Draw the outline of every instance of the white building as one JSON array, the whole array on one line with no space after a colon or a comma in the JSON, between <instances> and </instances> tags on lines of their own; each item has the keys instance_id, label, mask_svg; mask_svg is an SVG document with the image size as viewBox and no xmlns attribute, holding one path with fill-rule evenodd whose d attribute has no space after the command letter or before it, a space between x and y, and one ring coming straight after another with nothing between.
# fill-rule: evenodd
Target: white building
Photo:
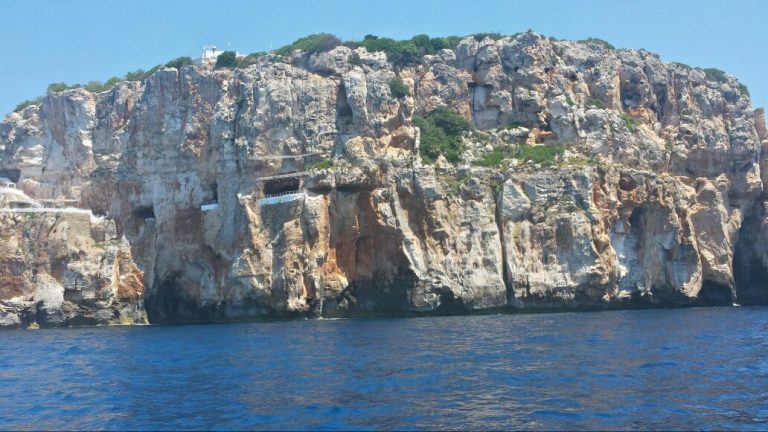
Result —
<instances>
[{"instance_id":1,"label":"white building","mask_svg":"<svg viewBox=\"0 0 768 432\"><path fill-rule=\"evenodd\" d=\"M219 55L226 51L220 49L214 45L204 45L202 54L200 58L195 62L202 65L214 65ZM236 52L236 58L241 58L244 56L241 54Z\"/></svg>"}]
</instances>

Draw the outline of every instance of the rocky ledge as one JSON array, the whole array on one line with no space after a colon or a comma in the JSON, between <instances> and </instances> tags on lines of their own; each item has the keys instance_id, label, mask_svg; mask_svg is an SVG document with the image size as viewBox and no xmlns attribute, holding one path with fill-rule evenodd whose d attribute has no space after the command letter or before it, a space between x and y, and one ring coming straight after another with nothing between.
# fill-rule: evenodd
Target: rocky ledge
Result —
<instances>
[{"instance_id":1,"label":"rocky ledge","mask_svg":"<svg viewBox=\"0 0 768 432\"><path fill-rule=\"evenodd\" d=\"M201 64L162 68L140 81L126 81L98 94L81 88L49 93L40 103L8 115L0 125L0 243L0 326L20 326L231 321L297 317L710 304L757 303L768 301L768 208L764 191L768 142L762 109L754 110L743 86L732 76L662 62L656 54L595 44L552 40L532 32L509 37L468 37L409 63L392 62L384 52L340 45L326 51L267 54L235 69Z\"/></svg>"}]
</instances>

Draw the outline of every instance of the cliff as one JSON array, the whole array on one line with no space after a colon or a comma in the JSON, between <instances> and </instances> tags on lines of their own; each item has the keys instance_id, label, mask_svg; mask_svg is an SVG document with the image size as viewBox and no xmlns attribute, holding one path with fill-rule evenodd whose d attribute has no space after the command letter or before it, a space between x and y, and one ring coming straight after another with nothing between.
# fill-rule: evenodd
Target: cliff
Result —
<instances>
[{"instance_id":1,"label":"cliff","mask_svg":"<svg viewBox=\"0 0 768 432\"><path fill-rule=\"evenodd\" d=\"M249 66L232 69L190 65L161 69L140 82L123 82L100 94L77 88L47 95L40 104L7 116L0 126L0 171L41 216L19 208L0 213L0 324L13 326L127 322L198 322L391 313L455 313L485 310L587 308L765 302L768 298L768 217L764 191L768 140L762 110L754 110L735 78L664 62L646 50L614 50L599 44L555 41L530 32L500 39L468 37L413 64L392 64L383 52L339 46L325 52L262 56ZM455 131L454 112L472 128Z\"/></svg>"}]
</instances>

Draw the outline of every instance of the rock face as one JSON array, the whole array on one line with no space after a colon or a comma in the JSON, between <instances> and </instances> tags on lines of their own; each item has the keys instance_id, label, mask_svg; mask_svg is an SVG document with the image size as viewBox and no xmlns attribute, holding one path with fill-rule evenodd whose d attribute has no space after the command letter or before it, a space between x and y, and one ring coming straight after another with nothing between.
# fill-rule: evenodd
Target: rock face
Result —
<instances>
[{"instance_id":1,"label":"rock face","mask_svg":"<svg viewBox=\"0 0 768 432\"><path fill-rule=\"evenodd\" d=\"M105 324L134 324L147 323L143 305L143 274L134 263L128 242L117 240L114 221L93 217L89 211L68 209L64 210L34 211L38 209L13 210L3 209L0 214L0 325L11 327L37 325L43 326Z\"/></svg>"},{"instance_id":2,"label":"rock face","mask_svg":"<svg viewBox=\"0 0 768 432\"><path fill-rule=\"evenodd\" d=\"M4 325L151 322L208 322L302 316L343 316L378 313L450 313L511 308L625 307L635 305L727 304L768 301L768 209L763 192L768 142L762 110L753 110L734 77L711 81L702 70L663 63L654 53L551 40L531 32L497 40L466 38L456 48L425 56L417 66L395 67L380 53L355 50L343 46L318 54L294 53L289 59L268 55L246 68L233 70L196 66L160 70L142 82L125 82L99 95L79 88L46 96L41 104L7 116L0 126L0 174L42 207L66 204L99 214L43 212L31 219L20 209L0 215L0 311ZM419 156L420 134L412 119L441 107L453 108L476 127L464 137L463 162L426 164ZM544 166L511 158L491 168L471 164L497 147L552 146L566 148L554 165ZM391 96L389 82L399 74L411 94L400 99Z\"/></svg>"}]
</instances>

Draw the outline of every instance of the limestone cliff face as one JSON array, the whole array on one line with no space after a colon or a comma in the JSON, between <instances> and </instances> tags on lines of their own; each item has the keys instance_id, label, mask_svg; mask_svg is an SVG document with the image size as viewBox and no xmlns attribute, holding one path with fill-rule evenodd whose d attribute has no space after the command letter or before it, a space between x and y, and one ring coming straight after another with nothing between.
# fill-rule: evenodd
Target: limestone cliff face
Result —
<instances>
[{"instance_id":1,"label":"limestone cliff face","mask_svg":"<svg viewBox=\"0 0 768 432\"><path fill-rule=\"evenodd\" d=\"M87 211L50 211L16 210L2 209L0 213L0 310L0 326L6 326L124 324L147 323L143 305L143 275L134 263L128 242L116 238L114 221L94 217Z\"/></svg>"},{"instance_id":2,"label":"limestone cliff face","mask_svg":"<svg viewBox=\"0 0 768 432\"><path fill-rule=\"evenodd\" d=\"M395 68L383 54L354 49L361 62L350 63L353 50L343 46L318 54L294 53L289 59L266 55L256 65L234 70L190 66L160 70L142 82L125 82L100 95L78 89L47 95L42 104L10 115L0 124L0 174L43 207L48 200L92 211L99 224L114 224L114 235L105 246L82 232L82 242L52 228L64 222L50 215L30 222L20 212L0 217L3 240L0 251L2 304L11 323L50 321L28 318L29 310L52 311L55 323L93 315L95 322L143 321L143 300L150 322L221 321L300 316L344 316L373 313L452 312L514 308L608 307L641 304L697 304L765 301L768 297L768 221L762 186L768 179L762 149L768 145L762 110L753 110L734 77L710 81L703 71L664 63L653 53L550 40L531 32L498 40L465 38L454 50L444 50L414 66ZM460 112L477 129L465 136L462 162L426 164L419 158L420 132L412 119L444 106ZM493 168L470 163L499 148L553 144L566 148L553 167L511 159ZM391 96L389 82L399 74L411 93L400 99ZM310 169L323 159L335 162L330 168ZM73 270L86 284L70 284ZM12 301L36 306L8 306Z\"/></svg>"}]
</instances>

